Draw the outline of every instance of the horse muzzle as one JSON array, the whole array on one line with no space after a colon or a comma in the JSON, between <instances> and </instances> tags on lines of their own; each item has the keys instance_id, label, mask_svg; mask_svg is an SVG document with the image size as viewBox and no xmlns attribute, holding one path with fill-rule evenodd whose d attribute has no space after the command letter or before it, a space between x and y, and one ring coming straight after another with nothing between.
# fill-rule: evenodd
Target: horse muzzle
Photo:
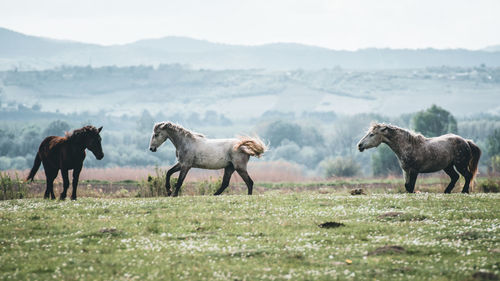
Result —
<instances>
[{"instance_id":1,"label":"horse muzzle","mask_svg":"<svg viewBox=\"0 0 500 281\"><path fill-rule=\"evenodd\" d=\"M360 144L358 146L359 151L362 152L365 150L364 146Z\"/></svg>"},{"instance_id":2,"label":"horse muzzle","mask_svg":"<svg viewBox=\"0 0 500 281\"><path fill-rule=\"evenodd\" d=\"M104 155L105 154L100 154L102 155L96 156L96 159L99 160L103 159Z\"/></svg>"},{"instance_id":3,"label":"horse muzzle","mask_svg":"<svg viewBox=\"0 0 500 281\"><path fill-rule=\"evenodd\" d=\"M150 151L155 152L157 151L157 148L155 147L150 147Z\"/></svg>"}]
</instances>

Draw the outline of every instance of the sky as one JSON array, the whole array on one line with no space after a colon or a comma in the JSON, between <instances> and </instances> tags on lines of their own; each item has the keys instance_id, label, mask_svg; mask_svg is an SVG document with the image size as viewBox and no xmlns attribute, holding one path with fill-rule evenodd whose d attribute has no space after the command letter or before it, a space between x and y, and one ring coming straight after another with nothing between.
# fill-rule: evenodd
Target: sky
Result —
<instances>
[{"instance_id":1,"label":"sky","mask_svg":"<svg viewBox=\"0 0 500 281\"><path fill-rule=\"evenodd\" d=\"M87 0L83 1L61 0L0 0L0 27L32 35L106 45L130 43L141 39L158 38L166 36L184 36L229 44L256 45L280 42L292 42L341 50L353 50L373 47L382 48L455 48L478 49L488 46L500 44L500 0L351 0L347 1L333 0L142 0Z\"/></svg>"}]
</instances>

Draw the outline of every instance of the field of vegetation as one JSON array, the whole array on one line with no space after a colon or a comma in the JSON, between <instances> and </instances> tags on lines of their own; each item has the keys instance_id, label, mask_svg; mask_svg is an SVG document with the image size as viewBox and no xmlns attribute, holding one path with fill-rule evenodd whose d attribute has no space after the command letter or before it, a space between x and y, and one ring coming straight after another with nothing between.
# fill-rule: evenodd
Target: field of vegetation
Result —
<instances>
[{"instance_id":1,"label":"field of vegetation","mask_svg":"<svg viewBox=\"0 0 500 281\"><path fill-rule=\"evenodd\" d=\"M301 193L272 191L258 196L231 195L214 196L184 196L176 198L80 198L76 201L54 201L38 199L0 201L0 279L5 280L212 280L492 280L497 280L500 273L500 215L498 211L499 193L454 194L448 195L432 193L411 194L379 193L357 196L333 189L323 190L319 189Z\"/></svg>"}]
</instances>

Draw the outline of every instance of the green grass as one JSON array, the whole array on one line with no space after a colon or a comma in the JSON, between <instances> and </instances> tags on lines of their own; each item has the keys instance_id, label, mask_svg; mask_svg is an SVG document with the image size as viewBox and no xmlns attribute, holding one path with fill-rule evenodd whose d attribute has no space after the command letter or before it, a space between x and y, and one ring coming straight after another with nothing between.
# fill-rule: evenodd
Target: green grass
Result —
<instances>
[{"instance_id":1,"label":"green grass","mask_svg":"<svg viewBox=\"0 0 500 281\"><path fill-rule=\"evenodd\" d=\"M500 276L500 217L499 210L500 194L374 194L367 196L347 196L336 193L320 194L316 192L283 194L271 191L264 195L252 196L187 196L176 198L142 198L108 199L80 198L76 201L50 201L39 199L0 201L0 279L38 280L242 280L476 280L477 272L487 272ZM326 222L339 222L345 225L335 228L321 228L317 226ZM403 247L403 251L384 251L377 248L389 245Z\"/></svg>"}]
</instances>

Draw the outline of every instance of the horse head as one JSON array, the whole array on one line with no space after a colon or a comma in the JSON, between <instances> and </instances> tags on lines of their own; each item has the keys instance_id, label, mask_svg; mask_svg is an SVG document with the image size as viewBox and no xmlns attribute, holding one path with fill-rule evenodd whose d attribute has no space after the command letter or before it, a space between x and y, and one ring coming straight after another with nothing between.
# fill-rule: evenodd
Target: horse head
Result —
<instances>
[{"instance_id":1,"label":"horse head","mask_svg":"<svg viewBox=\"0 0 500 281\"><path fill-rule=\"evenodd\" d=\"M95 126L91 132L87 134L87 137L85 141L86 148L88 149L95 155L96 159L101 160L104 156L101 143L102 140L100 135L99 135L103 127L102 126L96 130Z\"/></svg>"},{"instance_id":2,"label":"horse head","mask_svg":"<svg viewBox=\"0 0 500 281\"><path fill-rule=\"evenodd\" d=\"M391 129L388 125L384 124L374 124L369 130L367 134L359 141L358 146L359 151L361 152L367 149L379 146L382 142L387 142Z\"/></svg>"},{"instance_id":3,"label":"horse head","mask_svg":"<svg viewBox=\"0 0 500 281\"><path fill-rule=\"evenodd\" d=\"M150 151L155 152L160 145L168 139L168 134L166 130L167 123L165 122L161 122L163 123L156 123L154 126L152 136L151 138L149 147Z\"/></svg>"}]
</instances>

